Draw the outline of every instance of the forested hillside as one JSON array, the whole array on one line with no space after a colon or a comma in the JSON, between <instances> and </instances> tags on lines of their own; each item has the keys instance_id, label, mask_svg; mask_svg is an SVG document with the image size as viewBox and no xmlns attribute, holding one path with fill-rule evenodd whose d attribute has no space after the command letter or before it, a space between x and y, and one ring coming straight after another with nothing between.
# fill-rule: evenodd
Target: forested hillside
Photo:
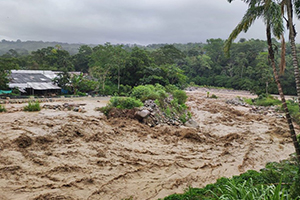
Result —
<instances>
[{"instance_id":1,"label":"forested hillside","mask_svg":"<svg viewBox=\"0 0 300 200\"><path fill-rule=\"evenodd\" d=\"M73 77L74 87L83 92L93 92L103 94L112 94L125 92L132 87L141 84L153 84L158 83L165 86L171 84L182 88L188 85L202 85L231 88L241 90L248 90L257 94L264 93L278 93L274 80L268 58L267 46L266 41L252 39L250 40L242 39L232 45L229 57L224 54L223 48L225 40L220 39L210 39L205 43L171 44L152 44L147 46L129 45L113 45L109 43L97 46L74 44L63 44L43 42L23 42L19 41L13 42L2 40L1 45L0 70L12 69L57 70L64 72L73 71L78 71L89 74L88 78L83 76ZM296 94L293 71L290 46L287 43L286 56L287 67L284 74L280 75L285 94ZM56 81L64 88L70 80L66 73L61 75L61 79ZM280 44L274 40L276 50L276 55L279 59L280 51ZM1 79L1 89L5 89L5 79ZM39 49L34 49L40 45Z\"/></svg>"}]
</instances>

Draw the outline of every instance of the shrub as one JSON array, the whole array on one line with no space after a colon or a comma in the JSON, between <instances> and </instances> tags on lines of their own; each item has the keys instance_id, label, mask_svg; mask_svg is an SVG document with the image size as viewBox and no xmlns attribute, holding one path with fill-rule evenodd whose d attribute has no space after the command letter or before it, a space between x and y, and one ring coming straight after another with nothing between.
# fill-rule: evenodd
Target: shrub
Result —
<instances>
[{"instance_id":1,"label":"shrub","mask_svg":"<svg viewBox=\"0 0 300 200\"><path fill-rule=\"evenodd\" d=\"M154 89L155 89L153 85L141 85L133 88L130 96L135 98L137 99L141 99L139 100L143 101L151 98L149 97L152 96L152 99L154 95L151 93L154 93Z\"/></svg>"},{"instance_id":2,"label":"shrub","mask_svg":"<svg viewBox=\"0 0 300 200\"><path fill-rule=\"evenodd\" d=\"M110 101L111 105L114 107L122 109L131 109L135 107L139 107L143 105L143 103L138 99L133 98L129 97L112 97Z\"/></svg>"},{"instance_id":3,"label":"shrub","mask_svg":"<svg viewBox=\"0 0 300 200\"><path fill-rule=\"evenodd\" d=\"M129 94L132 88L130 87L132 86L126 85L122 85L121 83L119 90L119 95L122 96L129 96Z\"/></svg>"},{"instance_id":4,"label":"shrub","mask_svg":"<svg viewBox=\"0 0 300 200\"><path fill-rule=\"evenodd\" d=\"M6 112L6 108L2 105L0 105L0 112Z\"/></svg>"},{"instance_id":5,"label":"shrub","mask_svg":"<svg viewBox=\"0 0 300 200\"><path fill-rule=\"evenodd\" d=\"M24 107L24 111L27 111L31 112L36 111L40 111L41 109L39 102L35 101L37 102L29 102L27 106Z\"/></svg>"},{"instance_id":6,"label":"shrub","mask_svg":"<svg viewBox=\"0 0 300 200\"><path fill-rule=\"evenodd\" d=\"M174 93L172 92L175 91L179 89L177 86L173 85L169 85L171 84L165 86L165 88L166 92L170 93Z\"/></svg>"},{"instance_id":7,"label":"shrub","mask_svg":"<svg viewBox=\"0 0 300 200\"><path fill-rule=\"evenodd\" d=\"M186 101L188 97L186 94L186 92L182 90L175 90L173 93L173 97L177 99L179 104L184 104Z\"/></svg>"},{"instance_id":8,"label":"shrub","mask_svg":"<svg viewBox=\"0 0 300 200\"><path fill-rule=\"evenodd\" d=\"M212 98L217 99L218 97L214 94L212 94L210 98Z\"/></svg>"},{"instance_id":9,"label":"shrub","mask_svg":"<svg viewBox=\"0 0 300 200\"><path fill-rule=\"evenodd\" d=\"M130 97L112 97L109 104L110 106L122 109L131 109L135 107L139 107L143 106L143 102L142 104L141 100Z\"/></svg>"},{"instance_id":10,"label":"shrub","mask_svg":"<svg viewBox=\"0 0 300 200\"><path fill-rule=\"evenodd\" d=\"M162 100L167 97L166 91L165 91L164 87L158 84L156 86L150 85L141 85L133 88L130 96L140 100L143 101L150 99L154 100L157 99L161 101Z\"/></svg>"},{"instance_id":11,"label":"shrub","mask_svg":"<svg viewBox=\"0 0 300 200\"><path fill-rule=\"evenodd\" d=\"M78 90L77 95L82 96L86 96L87 94L83 92L79 92Z\"/></svg>"},{"instance_id":12,"label":"shrub","mask_svg":"<svg viewBox=\"0 0 300 200\"><path fill-rule=\"evenodd\" d=\"M281 101L277 99L277 98L270 95L262 94L260 95L259 96L259 97L252 100L251 101L252 101L254 105L261 106L267 106L280 105L281 103ZM249 102L250 104L250 101L249 99L247 103Z\"/></svg>"},{"instance_id":13,"label":"shrub","mask_svg":"<svg viewBox=\"0 0 300 200\"><path fill-rule=\"evenodd\" d=\"M138 99L137 99L130 97L112 97L109 102L107 106L99 108L96 108L97 111L100 111L106 115L110 112L111 109L115 107L115 108L124 109L131 109L137 107L143 106L143 103Z\"/></svg>"}]
</instances>

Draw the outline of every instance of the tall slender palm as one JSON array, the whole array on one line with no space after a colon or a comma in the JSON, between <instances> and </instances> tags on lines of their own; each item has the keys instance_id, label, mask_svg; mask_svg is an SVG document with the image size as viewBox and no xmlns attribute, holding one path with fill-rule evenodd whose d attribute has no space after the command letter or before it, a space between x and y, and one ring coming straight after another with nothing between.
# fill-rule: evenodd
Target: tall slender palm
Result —
<instances>
[{"instance_id":1,"label":"tall slender palm","mask_svg":"<svg viewBox=\"0 0 300 200\"><path fill-rule=\"evenodd\" d=\"M289 32L289 40L291 45L292 53L292 58L293 62L294 72L296 87L297 94L299 107L300 109L300 80L299 63L298 63L296 47L295 40L296 33L295 28L293 22L293 9L294 7L298 18L300 18L300 1L298 0L276 0L276 2L280 3L283 9L282 8L282 13L284 12L284 8L286 8L287 14L287 19L286 19ZM248 4L249 4L249 7L257 5L268 5L273 1L271 0L241 0L243 1ZM234 0L227 0L228 2L232 2Z\"/></svg>"},{"instance_id":2,"label":"tall slender palm","mask_svg":"<svg viewBox=\"0 0 300 200\"><path fill-rule=\"evenodd\" d=\"M271 32L278 38L283 37L282 33L284 31L282 14L280 5L270 0L264 1L264 4L254 4L254 2L249 0L250 4L248 9L241 21L232 32L229 37L225 43L224 51L228 54L231 45L233 41L242 31L247 32L247 31L257 18L263 18L266 28L268 47L269 56L271 63L274 75L283 106L285 111L287 122L289 126L291 136L295 149L299 166L300 166L300 147L298 142L293 124L286 102L284 94L282 89L275 62L273 47L272 48Z\"/></svg>"},{"instance_id":3,"label":"tall slender palm","mask_svg":"<svg viewBox=\"0 0 300 200\"><path fill-rule=\"evenodd\" d=\"M284 7L286 8L287 16L287 25L289 32L289 40L291 44L292 51L292 55L294 71L296 86L298 99L299 107L300 109L300 77L298 61L297 54L296 45L295 41L296 33L295 27L293 21L293 5L295 6L296 12L299 11L299 0L293 0L295 1L289 0L282 0L281 3L281 4L284 9Z\"/></svg>"}]
</instances>

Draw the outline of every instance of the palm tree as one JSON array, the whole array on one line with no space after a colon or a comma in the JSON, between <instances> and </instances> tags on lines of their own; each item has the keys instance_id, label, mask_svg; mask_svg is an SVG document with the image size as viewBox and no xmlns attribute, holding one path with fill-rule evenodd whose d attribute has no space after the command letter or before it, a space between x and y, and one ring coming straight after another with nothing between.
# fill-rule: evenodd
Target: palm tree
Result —
<instances>
[{"instance_id":1,"label":"palm tree","mask_svg":"<svg viewBox=\"0 0 300 200\"><path fill-rule=\"evenodd\" d=\"M286 8L287 14L287 19L285 18L287 23L287 27L289 31L289 39L291 46L292 52L292 56L294 71L295 80L298 99L299 109L300 107L300 74L298 64L297 54L295 40L296 33L295 28L293 22L293 5L294 7L298 18L300 18L300 1L298 0L277 0L277 2L279 2L282 7L282 15L284 12L284 8ZM242 0L246 3L249 4L249 7L257 5L268 5L273 1L271 0ZM226 0L231 3L234 0Z\"/></svg>"},{"instance_id":2,"label":"palm tree","mask_svg":"<svg viewBox=\"0 0 300 200\"><path fill-rule=\"evenodd\" d=\"M296 33L295 28L293 22L293 5L291 0L283 0L282 3L286 6L288 19L287 20L288 27L289 31L289 40L291 45L292 53L292 57L294 69L294 73L296 85L298 100L299 106L300 108L300 75L298 65L297 53L296 48L295 39ZM299 1L296 1L295 3L296 7L298 2L299 4Z\"/></svg>"},{"instance_id":3,"label":"palm tree","mask_svg":"<svg viewBox=\"0 0 300 200\"><path fill-rule=\"evenodd\" d=\"M249 4L249 8L241 21L232 32L229 37L225 43L224 49L225 53L229 54L229 50L231 45L233 41L242 31L247 32L247 31L257 18L262 17L266 26L266 30L268 47L269 56L271 63L274 75L285 113L291 136L295 149L299 166L300 168L300 148L297 139L293 123L288 109L283 91L281 85L276 66L275 61L273 47L272 48L271 32L278 38L283 37L283 29L284 31L282 13L280 5L270 0L266 0L264 4L254 4L254 1L248 0Z\"/></svg>"}]
</instances>

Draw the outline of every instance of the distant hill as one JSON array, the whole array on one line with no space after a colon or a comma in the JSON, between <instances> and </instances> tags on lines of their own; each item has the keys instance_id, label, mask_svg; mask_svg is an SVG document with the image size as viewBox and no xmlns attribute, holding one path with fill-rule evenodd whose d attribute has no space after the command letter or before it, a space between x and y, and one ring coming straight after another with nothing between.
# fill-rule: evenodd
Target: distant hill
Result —
<instances>
[{"instance_id":1,"label":"distant hill","mask_svg":"<svg viewBox=\"0 0 300 200\"><path fill-rule=\"evenodd\" d=\"M72 55L77 54L80 46L85 45L89 45L87 46L94 47L98 45L94 44L88 44L78 43L72 44L59 42L55 42L33 41L20 41L22 40L13 41L1 40L0 43L0 56L6 53L10 50L12 49L16 51L21 55L27 55L36 50L49 47L55 47L56 45L60 45L63 49L67 51ZM188 43L186 44L174 43L171 45L173 45L178 49L184 52L186 52L189 50L194 49L198 49L204 46L206 44L202 43ZM137 47L142 48L146 50L152 51L157 49L168 44L150 44L146 46L139 45L135 44L123 44L125 49L132 49L133 47Z\"/></svg>"},{"instance_id":2,"label":"distant hill","mask_svg":"<svg viewBox=\"0 0 300 200\"><path fill-rule=\"evenodd\" d=\"M53 42L33 41L20 41L22 40L13 41L1 40L0 43L0 55L2 55L9 51L11 49L12 49L16 50L19 54L24 55L28 54L33 51L37 51L36 50L48 47L55 47L56 45L60 45L62 48L63 49L67 51L72 55L78 53L78 50L81 45L85 45L83 44L72 44L57 42ZM88 45L92 47L95 46L97 45Z\"/></svg>"}]
</instances>

